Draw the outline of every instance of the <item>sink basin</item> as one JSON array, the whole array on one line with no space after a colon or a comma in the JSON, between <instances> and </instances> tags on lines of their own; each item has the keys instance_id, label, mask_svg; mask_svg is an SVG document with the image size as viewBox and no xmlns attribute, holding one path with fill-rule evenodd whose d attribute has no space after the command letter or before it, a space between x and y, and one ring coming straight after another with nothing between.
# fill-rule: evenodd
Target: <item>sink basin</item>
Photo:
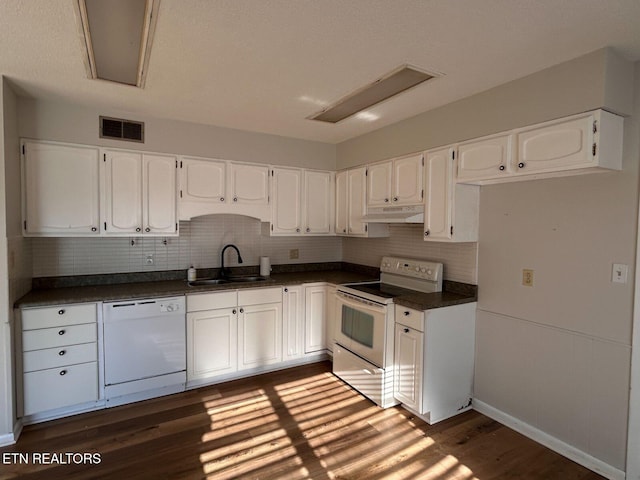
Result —
<instances>
[{"instance_id":1,"label":"sink basin","mask_svg":"<svg viewBox=\"0 0 640 480\"><path fill-rule=\"evenodd\" d=\"M225 284L230 283L229 280L223 279L199 279L201 280L197 280L188 282L189 287L190 286L197 286L214 285Z\"/></svg>"},{"instance_id":2,"label":"sink basin","mask_svg":"<svg viewBox=\"0 0 640 480\"><path fill-rule=\"evenodd\" d=\"M248 282L265 281L268 279L267 278L259 276L238 276L234 277L228 277L227 281L231 283L240 282Z\"/></svg>"},{"instance_id":3,"label":"sink basin","mask_svg":"<svg viewBox=\"0 0 640 480\"><path fill-rule=\"evenodd\" d=\"M266 281L267 278L259 276L237 276L223 279L201 279L193 281L188 282L188 286L196 286L217 285L234 283L251 282L255 282Z\"/></svg>"}]
</instances>

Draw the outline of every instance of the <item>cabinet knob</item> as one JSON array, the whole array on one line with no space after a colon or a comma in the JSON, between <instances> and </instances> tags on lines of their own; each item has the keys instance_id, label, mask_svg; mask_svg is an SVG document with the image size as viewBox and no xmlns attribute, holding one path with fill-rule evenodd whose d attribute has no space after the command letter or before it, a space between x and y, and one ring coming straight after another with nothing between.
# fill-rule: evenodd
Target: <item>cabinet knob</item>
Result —
<instances>
[{"instance_id":1,"label":"cabinet knob","mask_svg":"<svg viewBox=\"0 0 640 480\"><path fill-rule=\"evenodd\" d=\"M393 201L396 202L398 201L398 197L393 197Z\"/></svg>"},{"instance_id":2,"label":"cabinet knob","mask_svg":"<svg viewBox=\"0 0 640 480\"><path fill-rule=\"evenodd\" d=\"M518 167L522 169L523 168L525 167L525 163L524 162L520 162L519 164L518 162Z\"/></svg>"},{"instance_id":3,"label":"cabinet knob","mask_svg":"<svg viewBox=\"0 0 640 480\"><path fill-rule=\"evenodd\" d=\"M224 202L225 200L225 198L224 197L220 197L220 202Z\"/></svg>"},{"instance_id":4,"label":"cabinet knob","mask_svg":"<svg viewBox=\"0 0 640 480\"><path fill-rule=\"evenodd\" d=\"M311 231L309 227L307 227L306 230L307 233Z\"/></svg>"},{"instance_id":5,"label":"cabinet knob","mask_svg":"<svg viewBox=\"0 0 640 480\"><path fill-rule=\"evenodd\" d=\"M348 231L345 229L343 229L343 233L346 233Z\"/></svg>"},{"instance_id":6,"label":"cabinet knob","mask_svg":"<svg viewBox=\"0 0 640 480\"><path fill-rule=\"evenodd\" d=\"M58 334L61 336L65 334L66 333L64 329L60 330L59 330Z\"/></svg>"},{"instance_id":7,"label":"cabinet knob","mask_svg":"<svg viewBox=\"0 0 640 480\"><path fill-rule=\"evenodd\" d=\"M97 231L97 227L92 227L91 230L92 232L96 232Z\"/></svg>"},{"instance_id":8,"label":"cabinet knob","mask_svg":"<svg viewBox=\"0 0 640 480\"><path fill-rule=\"evenodd\" d=\"M63 315L65 312L65 310L64 309L60 309L58 312L59 315Z\"/></svg>"},{"instance_id":9,"label":"cabinet knob","mask_svg":"<svg viewBox=\"0 0 640 480\"><path fill-rule=\"evenodd\" d=\"M146 231L147 233L151 231L152 230L148 227L146 227L145 229L145 233Z\"/></svg>"},{"instance_id":10,"label":"cabinet knob","mask_svg":"<svg viewBox=\"0 0 640 480\"><path fill-rule=\"evenodd\" d=\"M242 308L240 308L239 311L240 313L244 313L244 309Z\"/></svg>"},{"instance_id":11,"label":"cabinet knob","mask_svg":"<svg viewBox=\"0 0 640 480\"><path fill-rule=\"evenodd\" d=\"M425 236L429 236L430 234L430 230L428 230L424 232L424 234Z\"/></svg>"},{"instance_id":12,"label":"cabinet knob","mask_svg":"<svg viewBox=\"0 0 640 480\"><path fill-rule=\"evenodd\" d=\"M232 315L233 313L235 315L237 312L236 308L235 310L234 308L232 311Z\"/></svg>"},{"instance_id":13,"label":"cabinet knob","mask_svg":"<svg viewBox=\"0 0 640 480\"><path fill-rule=\"evenodd\" d=\"M64 350L60 350L62 351L59 351L58 355L60 356L64 356L66 353L66 351Z\"/></svg>"},{"instance_id":14,"label":"cabinet knob","mask_svg":"<svg viewBox=\"0 0 640 480\"><path fill-rule=\"evenodd\" d=\"M389 201L388 197L387 199L386 197L384 200L385 203L388 203Z\"/></svg>"},{"instance_id":15,"label":"cabinet knob","mask_svg":"<svg viewBox=\"0 0 640 480\"><path fill-rule=\"evenodd\" d=\"M233 199L234 202L237 202L238 200L237 196L236 198L235 196Z\"/></svg>"},{"instance_id":16,"label":"cabinet knob","mask_svg":"<svg viewBox=\"0 0 640 480\"><path fill-rule=\"evenodd\" d=\"M63 370L58 373L62 376L63 376L67 374L67 370Z\"/></svg>"},{"instance_id":17,"label":"cabinet knob","mask_svg":"<svg viewBox=\"0 0 640 480\"><path fill-rule=\"evenodd\" d=\"M288 292L288 288L284 288L284 292L287 293Z\"/></svg>"},{"instance_id":18,"label":"cabinet knob","mask_svg":"<svg viewBox=\"0 0 640 480\"><path fill-rule=\"evenodd\" d=\"M505 170L505 166L504 165L500 165L499 168L500 171L504 171Z\"/></svg>"},{"instance_id":19,"label":"cabinet knob","mask_svg":"<svg viewBox=\"0 0 640 480\"><path fill-rule=\"evenodd\" d=\"M410 312L409 311L405 311L402 313L406 316L409 316L410 314Z\"/></svg>"},{"instance_id":20,"label":"cabinet knob","mask_svg":"<svg viewBox=\"0 0 640 480\"><path fill-rule=\"evenodd\" d=\"M409 328L405 328L403 329L404 333L409 333L410 329L409 331Z\"/></svg>"},{"instance_id":21,"label":"cabinet knob","mask_svg":"<svg viewBox=\"0 0 640 480\"><path fill-rule=\"evenodd\" d=\"M299 233L300 232L300 228L296 228L296 232Z\"/></svg>"},{"instance_id":22,"label":"cabinet knob","mask_svg":"<svg viewBox=\"0 0 640 480\"><path fill-rule=\"evenodd\" d=\"M139 228L138 226L135 231L138 232L142 231L141 230L140 226Z\"/></svg>"}]
</instances>

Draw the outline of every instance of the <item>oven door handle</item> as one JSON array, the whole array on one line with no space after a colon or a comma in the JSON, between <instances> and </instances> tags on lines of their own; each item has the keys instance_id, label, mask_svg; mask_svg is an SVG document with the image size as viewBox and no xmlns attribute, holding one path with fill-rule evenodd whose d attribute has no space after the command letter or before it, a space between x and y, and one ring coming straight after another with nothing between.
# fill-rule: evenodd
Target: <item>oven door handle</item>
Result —
<instances>
[{"instance_id":1,"label":"oven door handle","mask_svg":"<svg viewBox=\"0 0 640 480\"><path fill-rule=\"evenodd\" d=\"M356 309L367 310L373 311L373 312L385 314L387 306L383 304L379 304L366 300L360 300L355 296L338 291L336 294L338 297L338 301L348 306L350 306Z\"/></svg>"}]
</instances>

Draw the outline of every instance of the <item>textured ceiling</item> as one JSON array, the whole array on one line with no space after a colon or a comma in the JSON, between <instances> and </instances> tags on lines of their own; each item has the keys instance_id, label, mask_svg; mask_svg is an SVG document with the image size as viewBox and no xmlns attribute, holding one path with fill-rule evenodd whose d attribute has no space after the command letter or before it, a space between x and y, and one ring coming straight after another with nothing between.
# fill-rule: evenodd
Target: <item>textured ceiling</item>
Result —
<instances>
[{"instance_id":1,"label":"textured ceiling","mask_svg":"<svg viewBox=\"0 0 640 480\"><path fill-rule=\"evenodd\" d=\"M158 21L144 90L87 78L83 60L84 54L72 0L1 0L0 5L0 73L11 79L20 95L94 106L139 114L334 143L342 141L607 46L633 62L640 59L640 0L195 0L161 0ZM332 126L305 118L404 63L444 75L370 109L366 118L352 117Z\"/></svg>"}]
</instances>

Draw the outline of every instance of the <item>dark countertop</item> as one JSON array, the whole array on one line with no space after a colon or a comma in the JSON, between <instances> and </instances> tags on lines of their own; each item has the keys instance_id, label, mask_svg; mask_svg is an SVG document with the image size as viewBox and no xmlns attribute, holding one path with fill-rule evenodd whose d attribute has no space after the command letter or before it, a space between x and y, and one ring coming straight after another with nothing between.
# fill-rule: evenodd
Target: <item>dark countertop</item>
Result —
<instances>
[{"instance_id":1,"label":"dark countertop","mask_svg":"<svg viewBox=\"0 0 640 480\"><path fill-rule=\"evenodd\" d=\"M335 284L373 280L378 279L365 273L338 270L291 272L272 274L269 280L252 282L230 283L219 285L209 285L192 287L188 285L186 280L170 280L127 283L49 288L39 288L32 290L16 302L14 307L23 308L65 304L123 300L135 298L153 298L218 291L291 285L299 285L304 283L323 282Z\"/></svg>"},{"instance_id":2,"label":"dark countertop","mask_svg":"<svg viewBox=\"0 0 640 480\"><path fill-rule=\"evenodd\" d=\"M230 283L218 285L189 286L186 280L179 279L138 281L106 284L82 284L64 287L65 283L43 283L15 302L14 308L24 308L79 303L165 297L239 289L301 285L306 283L323 282L337 285L346 283L378 280L377 269L348 266L342 269L329 267L330 268L299 271L282 271L273 273L268 280L252 282ZM477 286L444 280L443 285L443 292L433 293L413 293L396 297L394 303L418 310L424 310L477 301Z\"/></svg>"}]
</instances>

